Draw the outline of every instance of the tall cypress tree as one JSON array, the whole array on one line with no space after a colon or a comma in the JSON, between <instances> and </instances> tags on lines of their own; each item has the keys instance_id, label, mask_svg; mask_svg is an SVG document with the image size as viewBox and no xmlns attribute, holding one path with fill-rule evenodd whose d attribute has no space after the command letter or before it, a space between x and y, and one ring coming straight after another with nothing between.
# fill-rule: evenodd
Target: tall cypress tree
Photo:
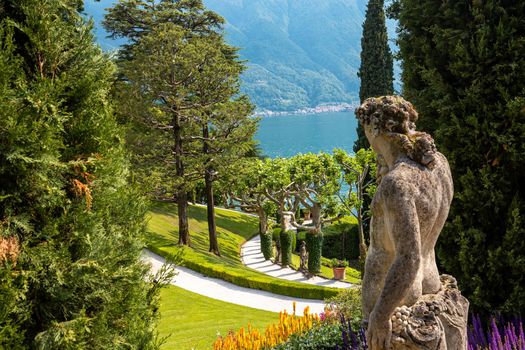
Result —
<instances>
[{"instance_id":1,"label":"tall cypress tree","mask_svg":"<svg viewBox=\"0 0 525 350\"><path fill-rule=\"evenodd\" d=\"M400 25L399 45L403 63L404 95L414 103L421 116L421 127L433 134L439 148L449 159L455 183L455 196L448 221L438 242L438 256L442 270L457 277L461 288L469 298L475 310L483 311L525 312L525 219L525 188L523 177L525 170L525 55L525 3L521 1L505 1L495 0L464 2L432 0L400 0L391 8Z\"/></svg>"},{"instance_id":2,"label":"tall cypress tree","mask_svg":"<svg viewBox=\"0 0 525 350\"><path fill-rule=\"evenodd\" d=\"M393 58L388 43L388 36L385 21L384 0L369 0L363 26L363 32L361 42L361 63L358 74L360 78L360 89L359 94L361 103L367 98L393 94ZM356 153L359 149L370 147L361 125L358 125L358 138L353 146Z\"/></svg>"},{"instance_id":3,"label":"tall cypress tree","mask_svg":"<svg viewBox=\"0 0 525 350\"><path fill-rule=\"evenodd\" d=\"M122 141L122 133L115 120L108 95L113 81L115 67L94 43L91 24L87 24L79 14L81 0L6 0L0 8L0 300L0 349L38 348L51 349L156 348L153 324L156 316L158 286L148 282L148 269L139 259L143 244L145 204L128 183L127 163Z\"/></svg>"}]
</instances>

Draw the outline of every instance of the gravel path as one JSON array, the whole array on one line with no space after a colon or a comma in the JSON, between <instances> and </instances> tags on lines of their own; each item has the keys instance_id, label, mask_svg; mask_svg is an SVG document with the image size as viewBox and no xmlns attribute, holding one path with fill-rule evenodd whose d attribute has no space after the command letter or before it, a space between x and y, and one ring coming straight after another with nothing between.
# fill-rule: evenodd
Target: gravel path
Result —
<instances>
[{"instance_id":1,"label":"gravel path","mask_svg":"<svg viewBox=\"0 0 525 350\"><path fill-rule=\"evenodd\" d=\"M322 286L340 288L348 288L353 286L353 284L340 281L327 279L317 276L308 278L302 273L287 267L284 268L279 265L275 264L271 261L265 260L260 248L260 236L258 235L242 245L241 250L241 257L243 264L250 268L254 269L265 274L278 278L298 282Z\"/></svg>"},{"instance_id":2,"label":"gravel path","mask_svg":"<svg viewBox=\"0 0 525 350\"><path fill-rule=\"evenodd\" d=\"M296 306L297 314L301 314L306 306L310 306L310 312L315 313L320 313L324 311L324 303L322 300L302 299L274 294L269 292L241 287L219 279L208 277L189 269L177 266L176 269L178 274L172 282L172 284L192 292L223 301L258 309L275 312L279 312L286 309L289 313L293 313L293 302L296 301ZM143 250L143 259L151 264L152 273L157 272L165 262L164 258L148 250Z\"/></svg>"}]
</instances>

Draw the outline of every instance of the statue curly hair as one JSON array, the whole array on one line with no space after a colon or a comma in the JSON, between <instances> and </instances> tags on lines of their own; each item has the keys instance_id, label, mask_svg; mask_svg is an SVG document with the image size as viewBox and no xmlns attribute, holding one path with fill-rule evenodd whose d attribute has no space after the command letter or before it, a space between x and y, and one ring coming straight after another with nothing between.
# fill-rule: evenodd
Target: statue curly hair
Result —
<instances>
[{"instance_id":1,"label":"statue curly hair","mask_svg":"<svg viewBox=\"0 0 525 350\"><path fill-rule=\"evenodd\" d=\"M375 98L369 98L356 109L356 115L359 121L363 125L370 125L374 135L384 134L398 144L405 152L409 158L429 168L433 167L437 151L434 141L430 135L424 132L416 131L416 122L418 118L418 114L411 103L398 96L384 96Z\"/></svg>"}]
</instances>

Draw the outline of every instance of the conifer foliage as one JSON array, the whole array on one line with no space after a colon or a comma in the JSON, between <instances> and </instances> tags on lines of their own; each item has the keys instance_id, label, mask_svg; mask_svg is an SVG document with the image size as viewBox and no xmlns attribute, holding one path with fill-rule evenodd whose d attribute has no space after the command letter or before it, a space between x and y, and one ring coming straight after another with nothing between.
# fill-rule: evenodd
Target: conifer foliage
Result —
<instances>
[{"instance_id":1,"label":"conifer foliage","mask_svg":"<svg viewBox=\"0 0 525 350\"><path fill-rule=\"evenodd\" d=\"M442 270L455 276L476 310L485 311L525 312L525 183L522 178L525 171L525 53L525 3L521 1L502 1L496 0L463 2L432 0L402 0L394 3L391 9L399 21L399 44L403 67L404 96L413 102L420 113L419 127L433 134L439 149L449 159L455 183L455 196L448 221L438 242L438 255Z\"/></svg>"},{"instance_id":2,"label":"conifer foliage","mask_svg":"<svg viewBox=\"0 0 525 350\"><path fill-rule=\"evenodd\" d=\"M40 348L45 349L104 349L155 348L155 335L153 327L156 316L158 284L148 282L148 270L140 259L144 226L145 204L129 185L127 165L120 130L113 116L108 96L115 71L113 65L94 43L90 25L79 14L82 1L66 0L5 0L0 7L0 332L0 349Z\"/></svg>"},{"instance_id":3,"label":"conifer foliage","mask_svg":"<svg viewBox=\"0 0 525 350\"><path fill-rule=\"evenodd\" d=\"M231 170L232 164L252 149L252 137L256 131L257 121L250 117L254 109L248 98L239 92L240 76L244 69L244 63L238 59L237 49L225 44L222 29L224 20L212 11L207 10L200 0L185 1L167 0L156 1L150 0L133 1L120 0L109 12L105 20L105 27L116 37L125 37L130 41L119 54L119 71L122 81L119 87L118 99L122 115L129 119L130 131L128 138L133 147L137 168L145 170L140 179L145 183L155 182L155 192L166 198L175 198L177 202L179 245L191 245L187 216L188 192L193 191L199 182L204 182L208 214L210 252L220 255L215 222L214 205L214 183L216 179ZM143 135L147 135L148 142L144 142Z\"/></svg>"},{"instance_id":4,"label":"conifer foliage","mask_svg":"<svg viewBox=\"0 0 525 350\"><path fill-rule=\"evenodd\" d=\"M361 63L358 74L360 78L360 85L359 96L361 102L370 97L375 97L393 94L393 60L391 51L388 44L388 36L385 21L384 0L369 0L363 26L363 32L361 42ZM370 147L361 125L358 125L358 138L353 146L356 153L359 149Z\"/></svg>"}]
</instances>

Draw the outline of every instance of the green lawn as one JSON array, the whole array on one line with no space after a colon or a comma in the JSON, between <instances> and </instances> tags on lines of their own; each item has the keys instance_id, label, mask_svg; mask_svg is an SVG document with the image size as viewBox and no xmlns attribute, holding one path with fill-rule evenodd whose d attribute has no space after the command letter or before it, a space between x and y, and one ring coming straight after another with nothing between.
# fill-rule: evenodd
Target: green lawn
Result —
<instances>
[{"instance_id":1,"label":"green lawn","mask_svg":"<svg viewBox=\"0 0 525 350\"><path fill-rule=\"evenodd\" d=\"M248 268L242 264L240 256L240 246L248 239L255 235L258 229L258 218L238 212L216 208L216 219L219 245L222 256L218 257L208 252L208 232L206 214L206 208L201 206L190 206L188 210L190 232L192 248L178 246L178 229L177 206L172 203L154 203L150 210L148 247L159 254L167 256L183 251L182 264L194 270L209 276L219 278L244 287L264 290L278 294L301 298L324 299L337 294L337 289L284 280L269 276Z\"/></svg>"},{"instance_id":2,"label":"green lawn","mask_svg":"<svg viewBox=\"0 0 525 350\"><path fill-rule=\"evenodd\" d=\"M361 284L360 272L352 267L346 267L346 275L344 281L347 282L357 284ZM329 259L323 257L322 260L321 271L318 275L328 279L333 279L333 273L332 268L328 267ZM300 265L300 257L296 254L292 254L292 268L297 269Z\"/></svg>"},{"instance_id":3,"label":"green lawn","mask_svg":"<svg viewBox=\"0 0 525 350\"><path fill-rule=\"evenodd\" d=\"M230 329L236 331L241 327L245 327L249 324L263 332L267 325L278 321L278 314L228 303L205 297L185 290L175 286L168 286L161 291L161 317L160 324L158 329L161 337L169 337L161 348L165 350L210 350L218 332L222 335L226 335Z\"/></svg>"},{"instance_id":4,"label":"green lawn","mask_svg":"<svg viewBox=\"0 0 525 350\"><path fill-rule=\"evenodd\" d=\"M190 259L200 257L213 264L222 264L234 267L243 266L240 257L240 246L248 239L252 237L257 233L258 221L256 217L237 212L216 208L216 221L219 244L221 254L220 258L208 252L209 246L206 208L201 206L190 206L188 209L189 225L192 249L185 249L184 259ZM177 206L171 203L155 203L150 210L149 231L150 229L149 244L156 247L170 247L179 249L176 245L178 241L178 227Z\"/></svg>"}]
</instances>

